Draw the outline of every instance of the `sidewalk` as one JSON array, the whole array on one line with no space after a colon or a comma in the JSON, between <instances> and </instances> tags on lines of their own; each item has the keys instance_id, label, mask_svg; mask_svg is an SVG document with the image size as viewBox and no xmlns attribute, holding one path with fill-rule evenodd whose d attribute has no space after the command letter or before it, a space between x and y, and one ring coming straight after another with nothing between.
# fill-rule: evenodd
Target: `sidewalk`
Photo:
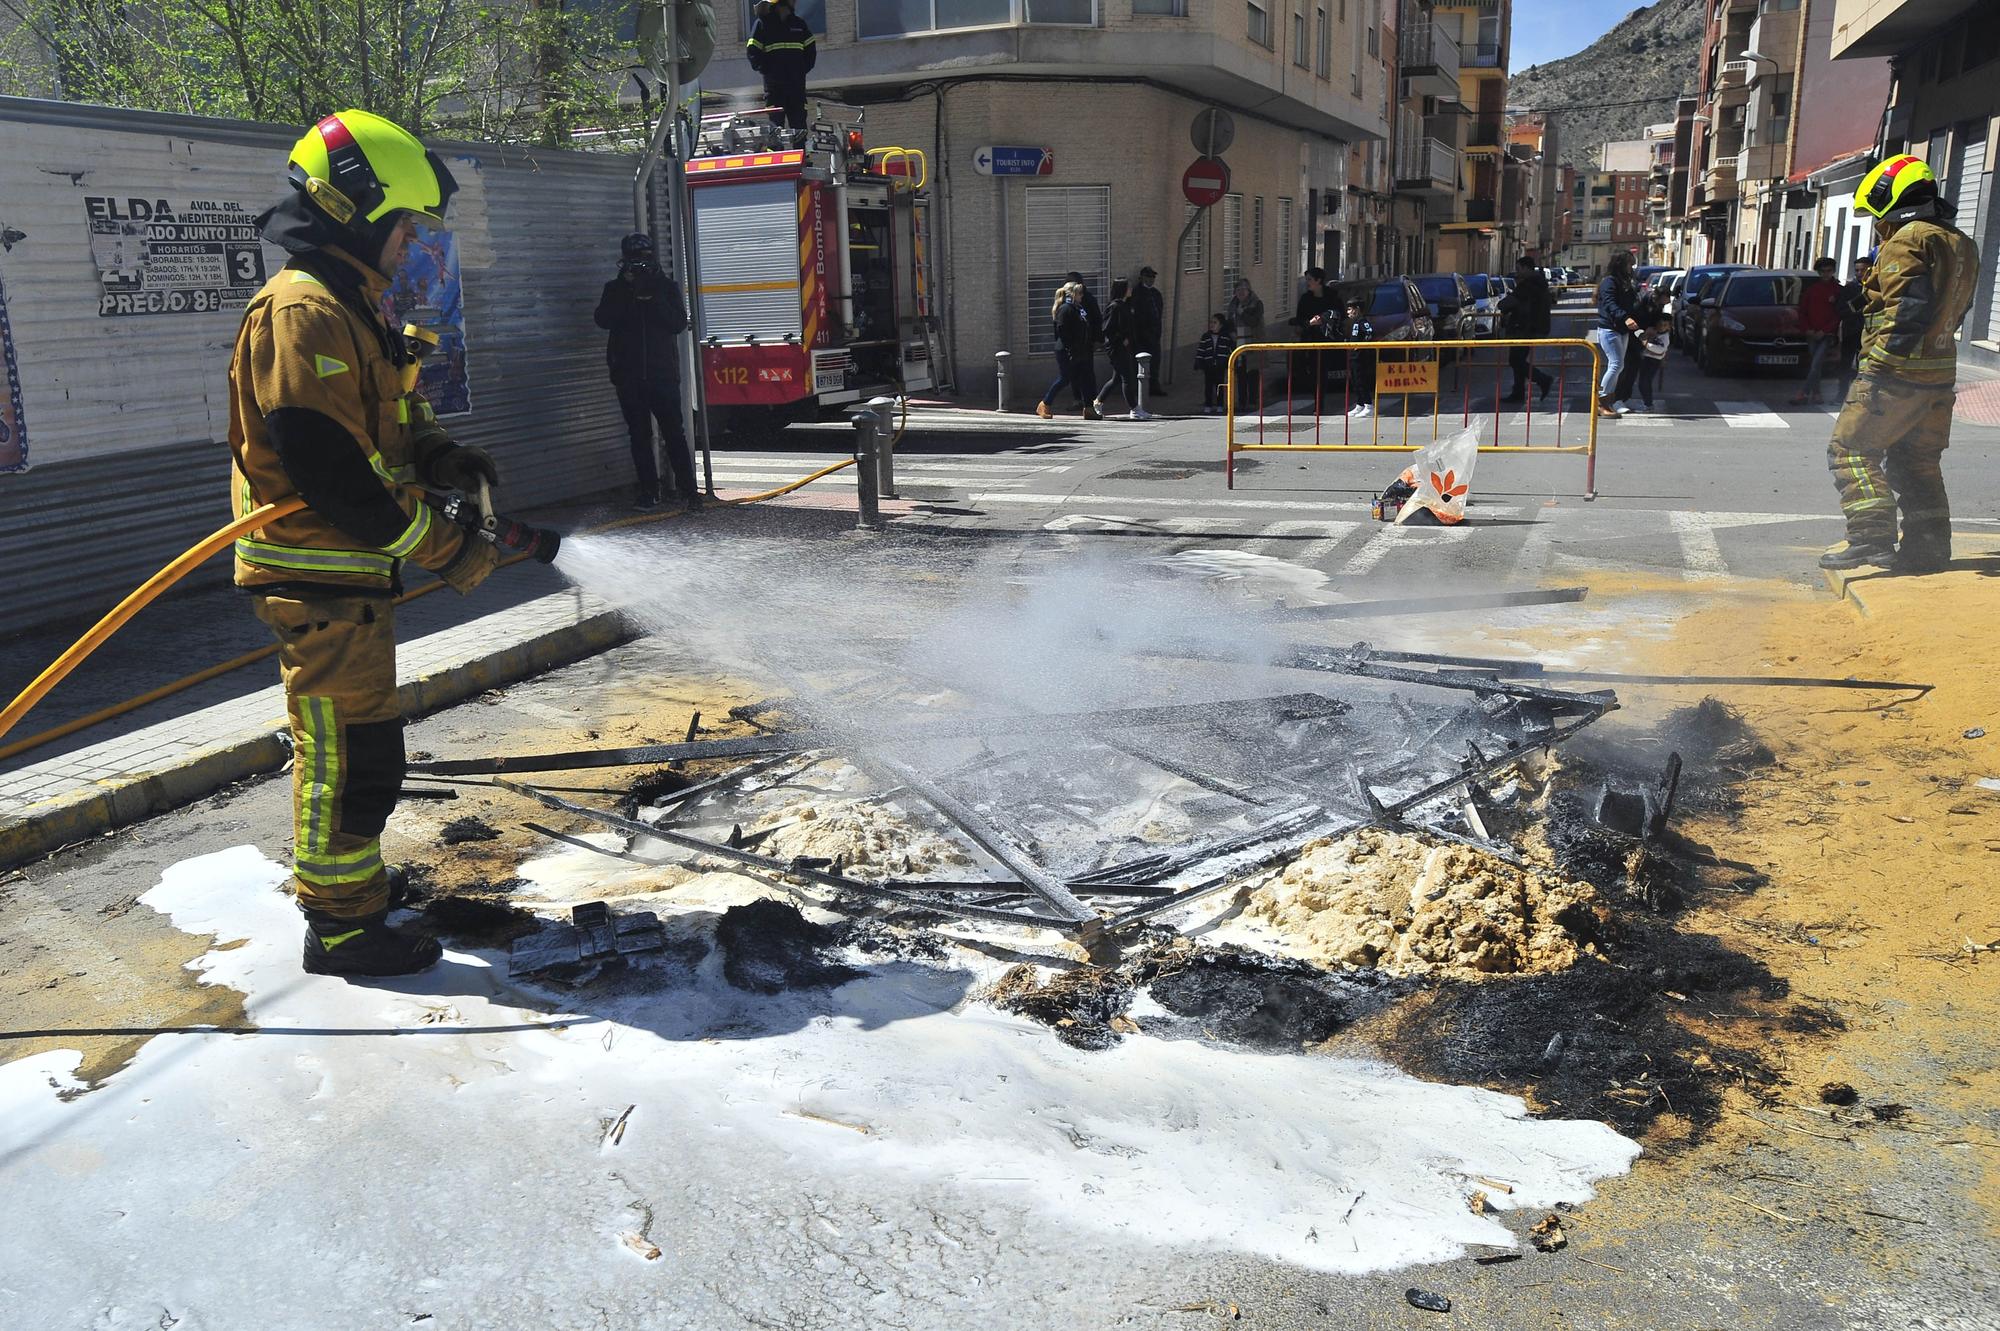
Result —
<instances>
[{"instance_id":1,"label":"sidewalk","mask_svg":"<svg viewBox=\"0 0 2000 1331\"><path fill-rule=\"evenodd\" d=\"M60 847L195 801L235 781L280 770L290 759L283 697L274 660L266 658L34 750L0 767L0 868L31 860ZM410 716L431 712L602 651L634 636L620 615L593 596L570 586L553 568L529 562L500 571L471 598L440 591L398 608L398 671L402 710ZM25 717L9 740L23 739L266 644L269 633L252 617L233 588L211 587L149 607ZM710 507L697 517L666 516L661 531L686 531L692 539L783 530L789 536L835 534L853 530L854 496L801 493L749 507ZM68 626L13 645L0 681L10 696L77 636ZM529 516L561 530L578 530L611 514L600 507ZM909 508L888 502L885 516ZM753 492L721 490L724 499Z\"/></svg>"}]
</instances>

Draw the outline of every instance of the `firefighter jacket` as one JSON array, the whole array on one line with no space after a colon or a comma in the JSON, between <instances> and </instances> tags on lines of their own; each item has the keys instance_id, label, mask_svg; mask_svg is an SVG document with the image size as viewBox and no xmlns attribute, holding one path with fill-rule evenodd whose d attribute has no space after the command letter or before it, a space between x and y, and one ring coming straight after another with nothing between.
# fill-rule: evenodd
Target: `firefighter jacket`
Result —
<instances>
[{"instance_id":1,"label":"firefighter jacket","mask_svg":"<svg viewBox=\"0 0 2000 1331\"><path fill-rule=\"evenodd\" d=\"M610 380L616 386L679 381L681 370L678 337L689 325L682 293L677 283L650 264L639 270L628 268L606 283L593 317L598 327L608 330L606 357Z\"/></svg>"},{"instance_id":2,"label":"firefighter jacket","mask_svg":"<svg viewBox=\"0 0 2000 1331\"><path fill-rule=\"evenodd\" d=\"M343 595L396 591L400 561L407 558L444 575L471 554L471 538L426 505L416 482L429 479L426 466L454 447L421 397L402 386L408 354L380 313L386 279L338 249L326 248L297 256L250 301L240 328L229 374L229 443L233 457L232 503L239 518L262 505L298 495L309 507L253 531L235 542L235 581L239 586L298 594L319 588Z\"/></svg>"},{"instance_id":3,"label":"firefighter jacket","mask_svg":"<svg viewBox=\"0 0 2000 1331\"><path fill-rule=\"evenodd\" d=\"M1864 287L1865 308L1862 341L1862 368L1886 372L1906 382L1937 385L1953 384L1957 375L1955 336L1972 302L1977 275L1977 251L1972 241L1952 226L1937 221L1915 220L1903 224L1880 248L1874 267Z\"/></svg>"},{"instance_id":4,"label":"firefighter jacket","mask_svg":"<svg viewBox=\"0 0 2000 1331\"><path fill-rule=\"evenodd\" d=\"M816 38L808 24L795 13L780 16L775 7L768 7L756 21L746 44L746 56L751 66L762 74L767 94L777 105L792 105L804 102L806 77L816 62Z\"/></svg>"}]
</instances>

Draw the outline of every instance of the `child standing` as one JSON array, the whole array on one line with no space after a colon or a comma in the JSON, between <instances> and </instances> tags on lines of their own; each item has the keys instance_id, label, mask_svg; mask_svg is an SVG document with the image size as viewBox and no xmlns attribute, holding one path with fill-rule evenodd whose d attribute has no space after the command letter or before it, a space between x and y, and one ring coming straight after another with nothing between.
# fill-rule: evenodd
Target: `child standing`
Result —
<instances>
[{"instance_id":1,"label":"child standing","mask_svg":"<svg viewBox=\"0 0 2000 1331\"><path fill-rule=\"evenodd\" d=\"M1229 359L1236 345L1229 320L1224 314L1218 313L1212 316L1208 330L1198 342L1195 352L1195 365L1202 372L1204 383L1204 398L1203 413L1207 415L1225 414L1227 410L1225 381Z\"/></svg>"},{"instance_id":2,"label":"child standing","mask_svg":"<svg viewBox=\"0 0 2000 1331\"><path fill-rule=\"evenodd\" d=\"M1653 390L1664 368L1669 351L1672 322L1670 318L1662 314L1656 316L1640 339L1642 352L1638 377L1639 391L1646 409L1651 412L1655 406Z\"/></svg>"}]
</instances>

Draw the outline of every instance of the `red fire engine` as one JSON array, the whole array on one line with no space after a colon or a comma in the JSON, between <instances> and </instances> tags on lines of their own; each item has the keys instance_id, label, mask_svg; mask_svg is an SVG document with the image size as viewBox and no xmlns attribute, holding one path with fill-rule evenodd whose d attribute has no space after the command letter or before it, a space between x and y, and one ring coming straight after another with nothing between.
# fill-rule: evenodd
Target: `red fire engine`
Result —
<instances>
[{"instance_id":1,"label":"red fire engine","mask_svg":"<svg viewBox=\"0 0 2000 1331\"><path fill-rule=\"evenodd\" d=\"M821 103L801 143L791 144L757 111L703 116L701 139L685 170L692 218L694 283L700 296L695 344L709 407L765 409L779 421L812 417L823 407L932 388L938 341L928 254L927 168L922 152L900 148L865 149L859 110Z\"/></svg>"}]
</instances>

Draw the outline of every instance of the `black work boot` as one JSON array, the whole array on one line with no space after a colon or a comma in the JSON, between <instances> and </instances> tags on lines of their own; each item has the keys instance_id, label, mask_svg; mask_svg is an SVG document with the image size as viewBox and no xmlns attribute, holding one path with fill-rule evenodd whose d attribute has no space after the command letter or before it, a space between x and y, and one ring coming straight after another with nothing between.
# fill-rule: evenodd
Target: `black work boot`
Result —
<instances>
[{"instance_id":1,"label":"black work boot","mask_svg":"<svg viewBox=\"0 0 2000 1331\"><path fill-rule=\"evenodd\" d=\"M1817 562L1820 568L1830 570L1849 570L1866 566L1889 567L1895 556L1893 547L1887 543L1868 541L1857 542L1851 539L1841 547L1824 552Z\"/></svg>"},{"instance_id":2,"label":"black work boot","mask_svg":"<svg viewBox=\"0 0 2000 1331\"><path fill-rule=\"evenodd\" d=\"M1914 536L1907 534L1897 547L1889 565L1892 572L1901 575L1917 575L1938 573L1947 570L1951 563L1950 540L1948 534L1941 538L1926 534Z\"/></svg>"},{"instance_id":3,"label":"black work boot","mask_svg":"<svg viewBox=\"0 0 2000 1331\"><path fill-rule=\"evenodd\" d=\"M363 917L337 918L315 910L305 910L307 925L303 946L303 967L307 974L350 977L384 977L414 974L426 970L440 959L442 950L437 940L425 934L391 928L386 924L386 911Z\"/></svg>"}]
</instances>

